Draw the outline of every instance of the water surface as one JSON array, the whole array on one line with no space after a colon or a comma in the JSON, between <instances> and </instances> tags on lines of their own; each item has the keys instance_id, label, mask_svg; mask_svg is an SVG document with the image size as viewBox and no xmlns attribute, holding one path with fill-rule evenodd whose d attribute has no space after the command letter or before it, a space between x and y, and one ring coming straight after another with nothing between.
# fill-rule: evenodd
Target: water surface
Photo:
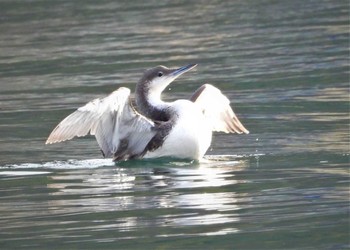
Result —
<instances>
[{"instance_id":1,"label":"water surface","mask_svg":"<svg viewBox=\"0 0 350 250\"><path fill-rule=\"evenodd\" d=\"M270 1L202 1L189 3L185 1L61 1L2 1L0 5L0 243L0 249L17 248L153 249L349 249L349 1ZM203 163L170 160L160 161L133 161L114 164L108 159L102 159L95 140L89 137L55 145L44 145L46 138L56 124L76 108L95 98L101 97L121 86L133 88L145 69L161 64L168 66L181 66L190 63L199 63L198 68L182 76L168 88L164 96L168 100L187 98L203 83L215 84L228 96L236 113L251 133L247 135L216 134L208 154L209 162Z\"/></svg>"}]
</instances>

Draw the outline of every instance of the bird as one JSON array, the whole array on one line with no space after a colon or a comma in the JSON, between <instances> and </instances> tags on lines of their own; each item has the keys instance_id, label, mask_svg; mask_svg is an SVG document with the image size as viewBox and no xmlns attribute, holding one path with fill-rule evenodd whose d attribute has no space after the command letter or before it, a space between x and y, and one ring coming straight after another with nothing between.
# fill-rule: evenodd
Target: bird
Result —
<instances>
[{"instance_id":1,"label":"bird","mask_svg":"<svg viewBox=\"0 0 350 250\"><path fill-rule=\"evenodd\" d=\"M204 156L211 144L213 132L248 134L249 132L242 124L230 106L230 100L217 88L207 83L199 87L188 100L182 99L169 102L162 99L161 95L168 85L181 75L197 66L197 64L191 64L178 68L169 68L160 65L145 71L136 86L134 97L132 99L130 88L120 87L106 97L92 100L63 119L53 130L47 139L46 144L52 144L88 135L94 135L104 157L111 158L115 161L123 161L132 159L151 158L160 158L167 157L180 159L201 160Z\"/></svg>"}]
</instances>

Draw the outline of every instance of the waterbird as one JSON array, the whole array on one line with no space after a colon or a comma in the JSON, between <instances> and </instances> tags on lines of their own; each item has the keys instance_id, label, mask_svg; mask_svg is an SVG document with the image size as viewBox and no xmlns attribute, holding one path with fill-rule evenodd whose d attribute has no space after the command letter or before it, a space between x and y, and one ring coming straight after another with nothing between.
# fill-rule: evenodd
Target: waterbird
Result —
<instances>
[{"instance_id":1,"label":"waterbird","mask_svg":"<svg viewBox=\"0 0 350 250\"><path fill-rule=\"evenodd\" d=\"M168 85L181 75L197 66L197 64L190 64L179 68L168 68L164 66L159 66L146 70L136 86L134 102L131 96L131 90L125 87L119 88L106 97L92 100L69 115L56 126L47 139L46 144L56 143L88 135L94 135L104 157L112 158L117 161L139 158L150 158L169 157L182 159L201 160L210 146L213 131L229 133L248 134L249 132L241 123L230 106L230 101L219 89L210 84L205 84L198 88L188 100L182 99L171 102L164 101L161 97L162 92L166 89Z\"/></svg>"}]
</instances>

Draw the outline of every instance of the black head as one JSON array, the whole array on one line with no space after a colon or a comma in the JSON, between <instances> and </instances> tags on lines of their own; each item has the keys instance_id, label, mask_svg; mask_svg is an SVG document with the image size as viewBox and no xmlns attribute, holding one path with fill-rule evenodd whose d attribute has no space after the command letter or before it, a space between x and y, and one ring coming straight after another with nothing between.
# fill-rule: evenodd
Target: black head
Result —
<instances>
[{"instance_id":1,"label":"black head","mask_svg":"<svg viewBox=\"0 0 350 250\"><path fill-rule=\"evenodd\" d=\"M170 69L164 66L158 66L150 69L144 72L143 76L139 82L138 85L144 85L142 89L146 89L151 93L158 93L160 94L168 85L178 77L184 73L192 69L198 65L196 64L192 64L176 69Z\"/></svg>"}]
</instances>

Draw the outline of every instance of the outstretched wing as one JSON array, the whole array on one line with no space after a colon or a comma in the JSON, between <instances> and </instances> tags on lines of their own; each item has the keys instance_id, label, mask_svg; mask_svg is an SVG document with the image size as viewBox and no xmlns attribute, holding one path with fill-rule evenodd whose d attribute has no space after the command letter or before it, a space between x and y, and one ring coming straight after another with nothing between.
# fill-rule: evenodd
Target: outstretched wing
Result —
<instances>
[{"instance_id":1,"label":"outstretched wing","mask_svg":"<svg viewBox=\"0 0 350 250\"><path fill-rule=\"evenodd\" d=\"M149 141L154 137L155 133L153 129L154 123L134 110L129 100L130 92L128 88L121 87L106 97L101 99L96 99L79 108L60 122L47 139L46 144L56 143L71 139L75 137L80 137L88 134L95 135L97 141L105 157L113 157L116 159L122 159L135 156L142 154Z\"/></svg>"},{"instance_id":2,"label":"outstretched wing","mask_svg":"<svg viewBox=\"0 0 350 250\"><path fill-rule=\"evenodd\" d=\"M235 132L240 134L244 133L248 134L249 132L241 123L235 114L230 106L230 102L226 96L222 94L220 90L213 86L209 84L204 84L193 94L190 100L199 105L205 115L212 124L213 128L212 130L215 131L229 133L233 133Z\"/></svg>"}]
</instances>

